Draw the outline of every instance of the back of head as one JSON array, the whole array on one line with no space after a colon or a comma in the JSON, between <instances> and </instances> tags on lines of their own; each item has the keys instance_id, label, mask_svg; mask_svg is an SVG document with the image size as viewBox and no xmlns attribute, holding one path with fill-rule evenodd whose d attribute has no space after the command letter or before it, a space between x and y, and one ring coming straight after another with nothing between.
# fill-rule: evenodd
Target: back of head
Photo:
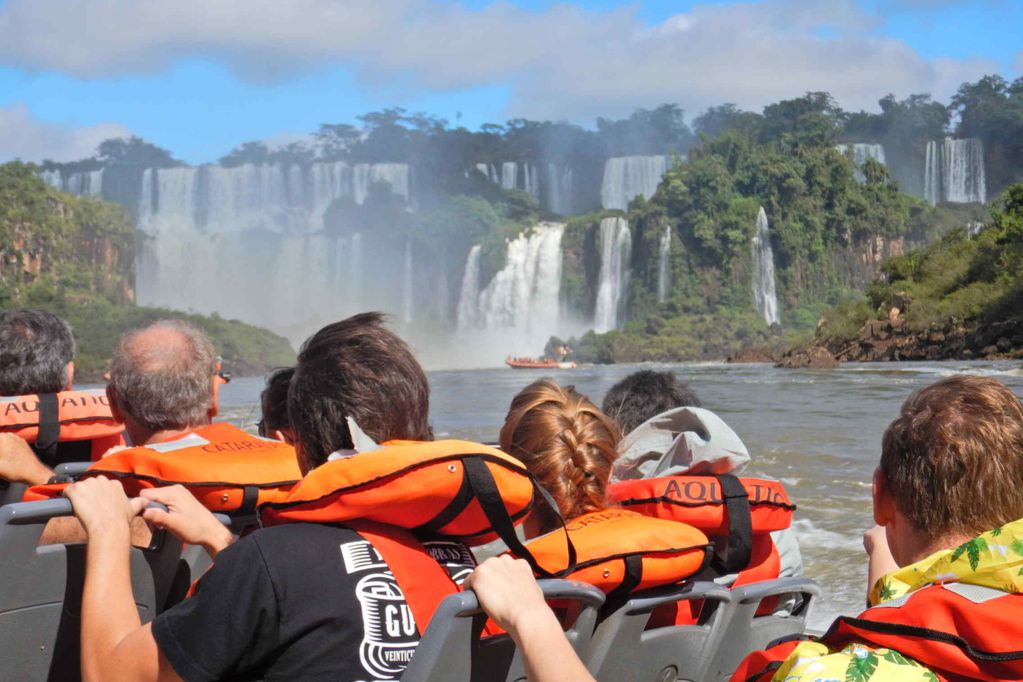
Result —
<instances>
[{"instance_id":1,"label":"back of head","mask_svg":"<svg viewBox=\"0 0 1023 682\"><path fill-rule=\"evenodd\" d=\"M290 432L290 428L287 409L287 399L291 379L294 374L294 368L276 368L267 378L265 387L260 396L261 406L261 418L259 424L259 436L272 437L274 433L279 431L285 433Z\"/></svg>"},{"instance_id":2,"label":"back of head","mask_svg":"<svg viewBox=\"0 0 1023 682\"><path fill-rule=\"evenodd\" d=\"M212 379L217 370L217 358L212 344L202 331L189 323L179 320L161 320L145 328L133 331L123 336L115 350L111 363L109 389L115 398L119 411L148 431L180 430L203 425L208 422L213 403Z\"/></svg>"},{"instance_id":3,"label":"back of head","mask_svg":"<svg viewBox=\"0 0 1023 682\"><path fill-rule=\"evenodd\" d=\"M425 374L405 342L384 326L384 315L370 311L326 326L307 340L300 351L288 395L288 416L297 448L307 470L325 462L331 453L352 447L345 417L351 417L366 435L378 442L393 440L428 440L432 437L429 422L429 388Z\"/></svg>"},{"instance_id":4,"label":"back of head","mask_svg":"<svg viewBox=\"0 0 1023 682\"><path fill-rule=\"evenodd\" d=\"M615 384L607 393L603 402L603 412L616 420L623 434L628 434L640 425L659 414L678 407L701 407L700 401L684 382L679 382L673 373L648 370L641 370L630 375Z\"/></svg>"},{"instance_id":5,"label":"back of head","mask_svg":"<svg viewBox=\"0 0 1023 682\"><path fill-rule=\"evenodd\" d=\"M882 446L881 469L897 509L921 532L934 540L949 536L975 535L1023 517L1023 404L1008 388L994 379L972 376L956 376L942 380L915 393L903 403L900 415L885 432Z\"/></svg>"},{"instance_id":6,"label":"back of head","mask_svg":"<svg viewBox=\"0 0 1023 682\"><path fill-rule=\"evenodd\" d=\"M31 310L0 310L0 396L14 396L39 393L54 393L64 390L69 383L68 364L74 358L75 344L70 326L63 320L47 312Z\"/></svg>"},{"instance_id":7,"label":"back of head","mask_svg":"<svg viewBox=\"0 0 1023 682\"><path fill-rule=\"evenodd\" d=\"M585 397L570 387L564 388L549 379L542 379L526 387L513 400L500 436L501 449L519 459L553 496L562 515L568 519L607 507L606 491L621 435L615 423ZM545 531L556 527L557 520L544 505L537 508L541 529Z\"/></svg>"}]
</instances>

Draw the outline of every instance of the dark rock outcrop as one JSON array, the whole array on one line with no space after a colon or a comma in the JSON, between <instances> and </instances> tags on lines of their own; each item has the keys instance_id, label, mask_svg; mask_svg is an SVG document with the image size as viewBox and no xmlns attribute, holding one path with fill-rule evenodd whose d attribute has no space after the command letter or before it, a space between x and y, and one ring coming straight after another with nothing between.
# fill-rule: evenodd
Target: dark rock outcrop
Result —
<instances>
[{"instance_id":1,"label":"dark rock outcrop","mask_svg":"<svg viewBox=\"0 0 1023 682\"><path fill-rule=\"evenodd\" d=\"M807 348L799 348L789 351L776 363L775 367L794 369L832 369L838 367L840 363L827 348L819 346L812 346Z\"/></svg>"}]
</instances>

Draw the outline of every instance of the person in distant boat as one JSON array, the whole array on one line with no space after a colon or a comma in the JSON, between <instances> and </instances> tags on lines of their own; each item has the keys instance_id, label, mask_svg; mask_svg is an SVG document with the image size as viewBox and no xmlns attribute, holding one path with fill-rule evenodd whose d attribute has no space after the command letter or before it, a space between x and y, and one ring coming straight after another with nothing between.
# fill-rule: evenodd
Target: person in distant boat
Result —
<instances>
[{"instance_id":1,"label":"person in distant boat","mask_svg":"<svg viewBox=\"0 0 1023 682\"><path fill-rule=\"evenodd\" d=\"M889 680L1023 680L1023 485L1023 402L1006 387L992 378L955 375L911 394L883 436L880 462L873 476L873 517L884 533L868 535L866 546L871 563L894 561L890 571L872 583L868 609L855 618L839 617L819 641L790 642L749 656L735 673L733 680L809 682L822 679Z\"/></svg>"},{"instance_id":2,"label":"person in distant boat","mask_svg":"<svg viewBox=\"0 0 1023 682\"><path fill-rule=\"evenodd\" d=\"M714 413L701 407L700 399L687 383L679 381L673 373L665 371L641 370L622 379L609 390L603 401L604 412L614 417L625 435L619 447L620 454L612 474L616 480L684 475L740 475L752 461L748 450L738 435ZM777 568L770 571L771 577L795 577L803 574L802 557L794 530L790 527L770 533L777 552ZM731 584L735 579L735 574L721 577L720 582Z\"/></svg>"},{"instance_id":3,"label":"person in distant boat","mask_svg":"<svg viewBox=\"0 0 1023 682\"><path fill-rule=\"evenodd\" d=\"M121 435L123 428L116 423L101 392L71 392L73 383L75 344L71 328L65 321L48 312L33 310L0 310L0 395L9 399L0 400L0 479L30 485L45 483L53 474L52 467L59 462L87 460L123 442Z\"/></svg>"}]
</instances>

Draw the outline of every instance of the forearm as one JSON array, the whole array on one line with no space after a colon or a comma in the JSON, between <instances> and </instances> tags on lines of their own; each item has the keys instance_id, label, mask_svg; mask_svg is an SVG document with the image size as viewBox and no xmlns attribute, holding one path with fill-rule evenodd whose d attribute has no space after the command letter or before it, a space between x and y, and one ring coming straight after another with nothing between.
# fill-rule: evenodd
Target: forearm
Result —
<instances>
[{"instance_id":1,"label":"forearm","mask_svg":"<svg viewBox=\"0 0 1023 682\"><path fill-rule=\"evenodd\" d=\"M210 531L200 544L211 558L215 559L218 553L232 544L236 539L229 529L218 523L212 527Z\"/></svg>"},{"instance_id":2,"label":"forearm","mask_svg":"<svg viewBox=\"0 0 1023 682\"><path fill-rule=\"evenodd\" d=\"M135 605L130 576L130 532L127 524L121 527L90 535L88 547L82 609L81 655L83 680L87 682L117 679L125 667L120 660L119 646L128 635L140 628L141 624Z\"/></svg>"},{"instance_id":3,"label":"forearm","mask_svg":"<svg viewBox=\"0 0 1023 682\"><path fill-rule=\"evenodd\" d=\"M563 680L577 680L583 682L594 682L594 679L573 650L553 612L548 608L534 610L530 615L529 619L510 629L510 633L522 654L526 669L528 679L534 682L559 682Z\"/></svg>"}]
</instances>

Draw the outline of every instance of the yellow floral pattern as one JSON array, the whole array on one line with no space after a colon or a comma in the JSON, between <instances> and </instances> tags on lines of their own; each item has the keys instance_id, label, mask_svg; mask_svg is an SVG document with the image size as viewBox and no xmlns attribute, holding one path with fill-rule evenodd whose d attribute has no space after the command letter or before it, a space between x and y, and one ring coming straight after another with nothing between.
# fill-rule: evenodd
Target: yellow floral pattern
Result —
<instances>
[{"instance_id":1,"label":"yellow floral pattern","mask_svg":"<svg viewBox=\"0 0 1023 682\"><path fill-rule=\"evenodd\" d=\"M929 585L956 582L986 587L1010 593L1023 592L1023 518L985 533L956 547L938 552L914 564L902 568L879 579L869 594L870 605L875 605L904 596ZM889 682L935 682L939 679L933 672L896 651L883 648L876 649L860 644L853 644L833 653L823 644L815 642L801 642L772 677L773 682L867 682L871 680Z\"/></svg>"}]
</instances>

